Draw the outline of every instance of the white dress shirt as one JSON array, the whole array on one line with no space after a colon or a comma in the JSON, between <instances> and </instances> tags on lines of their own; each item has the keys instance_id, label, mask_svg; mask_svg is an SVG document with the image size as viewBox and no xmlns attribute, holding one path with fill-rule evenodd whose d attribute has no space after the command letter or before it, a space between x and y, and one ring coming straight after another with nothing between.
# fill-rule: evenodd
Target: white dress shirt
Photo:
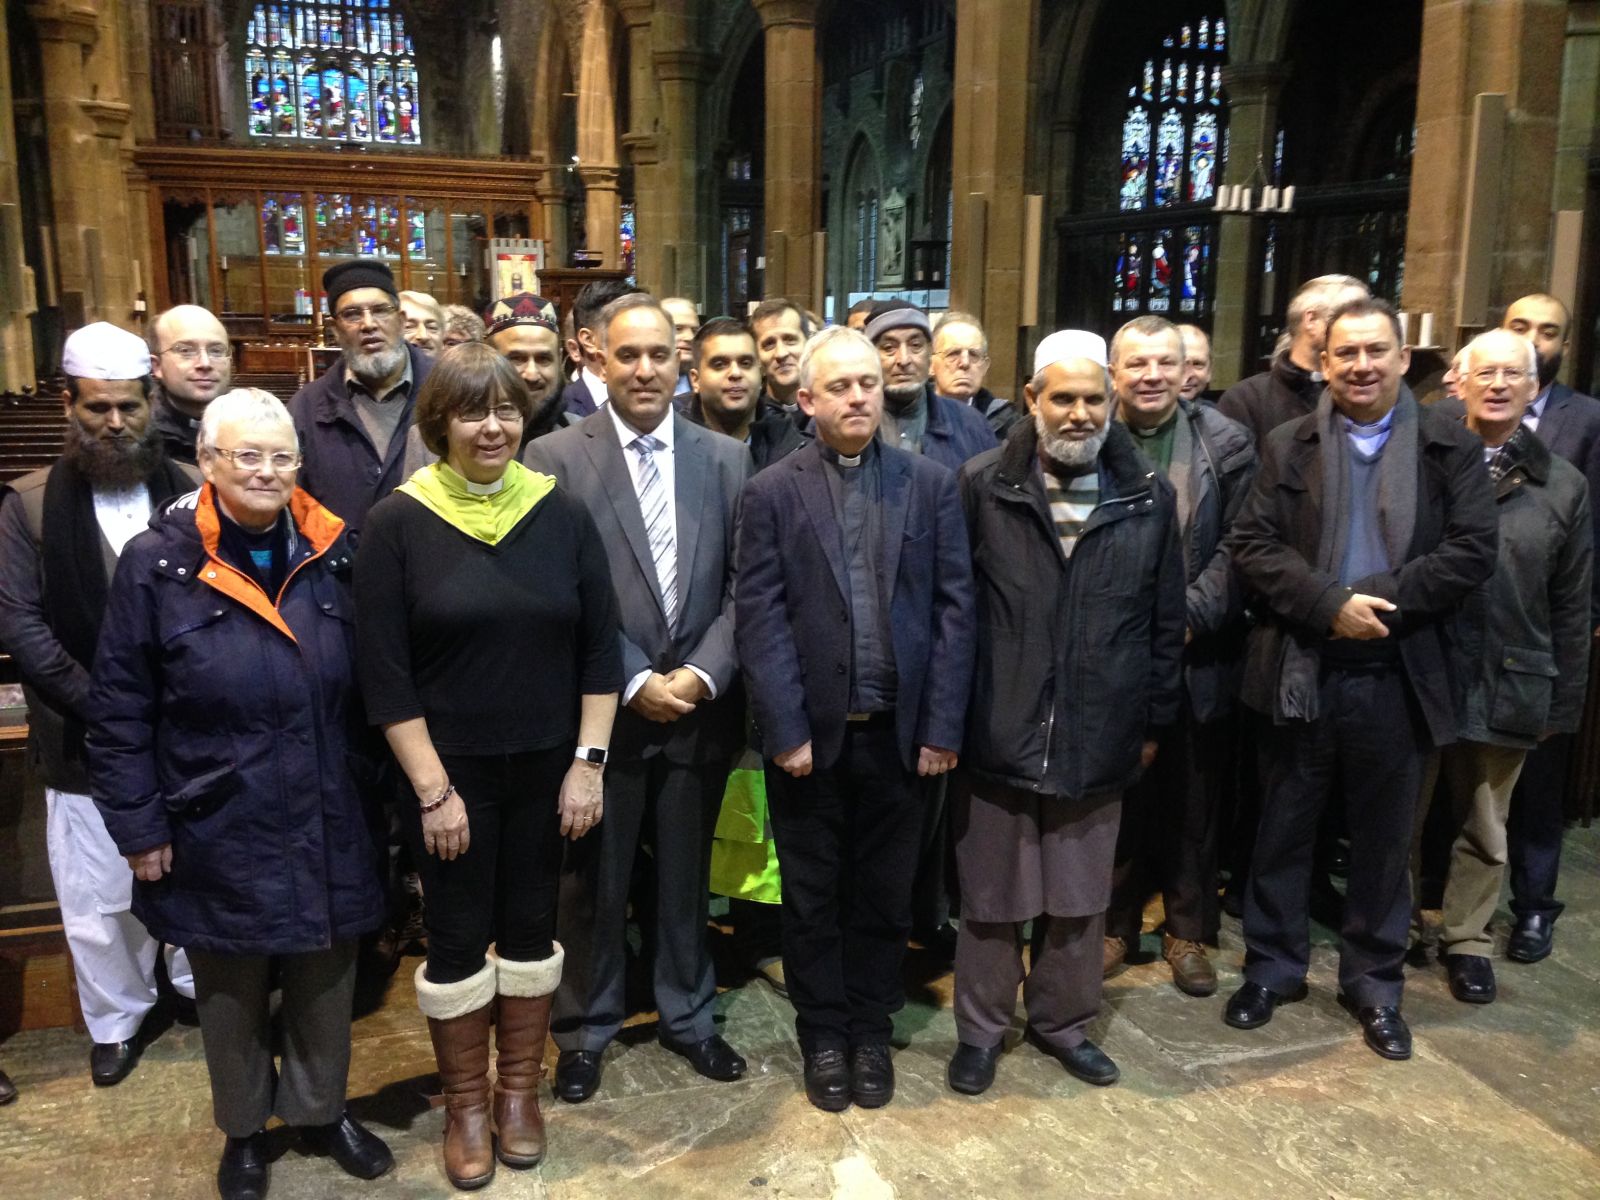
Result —
<instances>
[{"instance_id":1,"label":"white dress shirt","mask_svg":"<svg viewBox=\"0 0 1600 1200\"><path fill-rule=\"evenodd\" d=\"M118 558L129 540L148 526L151 513L151 502L146 484L140 483L128 489L114 490L95 487L92 492L96 518L102 533Z\"/></svg>"},{"instance_id":2,"label":"white dress shirt","mask_svg":"<svg viewBox=\"0 0 1600 1200\"><path fill-rule=\"evenodd\" d=\"M671 408L650 435L663 445L653 453L653 461L669 500L667 507L674 557L678 546L678 525L676 512L674 417ZM636 498L641 494L642 457L632 443L642 435L624 422L613 406L607 407L621 446ZM648 669L638 673L626 683L621 702L628 705L652 672ZM717 695L716 685L707 673L691 663L683 664L704 682L712 699ZM680 604L686 591L686 579L680 565L677 573Z\"/></svg>"}]
</instances>

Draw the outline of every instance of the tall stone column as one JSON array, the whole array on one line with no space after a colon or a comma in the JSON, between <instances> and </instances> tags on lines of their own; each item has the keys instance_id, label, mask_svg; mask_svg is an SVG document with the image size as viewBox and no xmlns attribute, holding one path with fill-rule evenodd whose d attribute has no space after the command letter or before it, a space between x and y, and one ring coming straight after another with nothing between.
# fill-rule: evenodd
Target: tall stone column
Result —
<instances>
[{"instance_id":1,"label":"tall stone column","mask_svg":"<svg viewBox=\"0 0 1600 1200\"><path fill-rule=\"evenodd\" d=\"M68 324L104 319L126 325L132 323L134 257L148 249L140 232L147 224L141 212L136 223L129 214L124 143L133 110L122 98L125 88L121 50L113 13L63 0L44 0L27 5L38 31L43 67L44 110L50 153L59 289Z\"/></svg>"},{"instance_id":2,"label":"tall stone column","mask_svg":"<svg viewBox=\"0 0 1600 1200\"><path fill-rule=\"evenodd\" d=\"M628 128L620 140L633 168L636 233L636 276L641 287L664 296L670 286L662 277L662 206L658 177L660 108L656 77L652 71L652 17L655 6L652 0L621 0L618 6L627 29L629 60L629 99Z\"/></svg>"},{"instance_id":3,"label":"tall stone column","mask_svg":"<svg viewBox=\"0 0 1600 1200\"><path fill-rule=\"evenodd\" d=\"M661 117L658 134L659 161L656 172L660 221L659 230L663 270L661 286L666 294L684 294L704 305L706 285L701 269L698 192L699 178L699 112L702 89L711 75L713 57L688 45L657 50L653 59L661 93ZM658 30L663 14L657 13Z\"/></svg>"},{"instance_id":4,"label":"tall stone column","mask_svg":"<svg viewBox=\"0 0 1600 1200\"><path fill-rule=\"evenodd\" d=\"M615 92L612 80L614 53L609 6L600 0L590 0L584 21L578 82L577 141L580 177L586 186L586 249L602 253L602 266L612 269L620 265L620 201L618 191L618 148Z\"/></svg>"},{"instance_id":5,"label":"tall stone column","mask_svg":"<svg viewBox=\"0 0 1600 1200\"><path fill-rule=\"evenodd\" d=\"M766 77L764 193L765 261L764 292L767 297L786 296L820 311L821 297L813 295L813 259L819 218L821 70L816 47L817 0L751 0L763 25Z\"/></svg>"},{"instance_id":6,"label":"tall stone column","mask_svg":"<svg viewBox=\"0 0 1600 1200\"><path fill-rule=\"evenodd\" d=\"M952 181L954 210L951 294L952 307L974 312L982 321L990 343L992 387L999 394L1019 395L1026 172L1034 48L1038 41L1038 0L958 0L956 9Z\"/></svg>"},{"instance_id":7,"label":"tall stone column","mask_svg":"<svg viewBox=\"0 0 1600 1200\"><path fill-rule=\"evenodd\" d=\"M1214 302L1212 336L1213 386L1221 390L1254 372L1253 341L1261 306L1261 276L1262 234L1261 219L1241 214L1227 214L1220 217L1213 288ZM1222 184L1252 185L1258 197L1264 182L1255 174L1258 162L1271 164L1275 148L1279 96L1288 73L1283 66L1266 63L1242 63L1223 67L1224 93L1228 107L1228 155Z\"/></svg>"},{"instance_id":8,"label":"tall stone column","mask_svg":"<svg viewBox=\"0 0 1600 1200\"><path fill-rule=\"evenodd\" d=\"M1567 4L1558 0L1498 0L1494 3L1473 3L1468 0L1425 0L1416 123L1406 244L1404 305L1408 310L1435 312L1437 337L1451 343L1489 318L1488 311L1457 312L1457 283L1468 249L1462 225L1471 189L1471 145L1475 100L1480 93L1501 93L1505 98L1502 153L1498 178L1498 219L1487 228L1488 305L1497 305L1548 285L1552 203Z\"/></svg>"},{"instance_id":9,"label":"tall stone column","mask_svg":"<svg viewBox=\"0 0 1600 1200\"><path fill-rule=\"evenodd\" d=\"M0 389L13 390L32 385L36 377L31 332L26 310L32 306L33 295L19 238L10 247L7 259L0 262ZM18 184L19 160L15 136L8 24L0 21L0 219L9 225L13 235L20 235L22 229L20 195Z\"/></svg>"},{"instance_id":10,"label":"tall stone column","mask_svg":"<svg viewBox=\"0 0 1600 1200\"><path fill-rule=\"evenodd\" d=\"M555 268L568 267L568 251L567 238L568 216L565 188L566 166L547 166L539 172L535 184L535 195L541 208L542 227L541 236L545 243L546 265Z\"/></svg>"}]
</instances>

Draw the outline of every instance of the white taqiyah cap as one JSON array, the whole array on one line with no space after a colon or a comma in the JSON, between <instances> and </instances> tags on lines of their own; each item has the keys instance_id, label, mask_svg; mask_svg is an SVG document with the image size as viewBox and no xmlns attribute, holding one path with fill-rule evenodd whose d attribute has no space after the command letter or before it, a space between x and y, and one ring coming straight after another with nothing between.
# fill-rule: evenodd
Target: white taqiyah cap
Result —
<instances>
[{"instance_id":1,"label":"white taqiyah cap","mask_svg":"<svg viewBox=\"0 0 1600 1200\"><path fill-rule=\"evenodd\" d=\"M67 339L63 350L62 370L65 375L81 379L110 380L142 379L150 374L150 351L143 338L107 322L95 322L75 331Z\"/></svg>"},{"instance_id":2,"label":"white taqiyah cap","mask_svg":"<svg viewBox=\"0 0 1600 1200\"><path fill-rule=\"evenodd\" d=\"M1034 354L1034 374L1050 365L1071 360L1087 359L1104 368L1108 363L1107 345L1104 338L1092 332L1081 330L1060 330L1047 335L1040 343Z\"/></svg>"}]
</instances>

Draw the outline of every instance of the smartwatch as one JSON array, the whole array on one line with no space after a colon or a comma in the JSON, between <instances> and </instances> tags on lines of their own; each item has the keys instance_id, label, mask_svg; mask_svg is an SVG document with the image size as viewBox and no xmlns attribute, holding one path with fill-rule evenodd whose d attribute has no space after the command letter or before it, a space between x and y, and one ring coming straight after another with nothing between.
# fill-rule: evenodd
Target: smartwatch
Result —
<instances>
[{"instance_id":1,"label":"smartwatch","mask_svg":"<svg viewBox=\"0 0 1600 1200\"><path fill-rule=\"evenodd\" d=\"M608 752L606 748L580 745L575 748L574 756L576 760L599 766L603 766L607 762Z\"/></svg>"}]
</instances>

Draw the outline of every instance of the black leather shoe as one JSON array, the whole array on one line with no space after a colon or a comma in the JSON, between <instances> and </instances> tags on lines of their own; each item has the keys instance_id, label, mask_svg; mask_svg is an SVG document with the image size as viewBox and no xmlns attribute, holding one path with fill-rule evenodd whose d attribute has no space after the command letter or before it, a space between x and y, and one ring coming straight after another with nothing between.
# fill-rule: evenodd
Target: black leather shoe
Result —
<instances>
[{"instance_id":1,"label":"black leather shoe","mask_svg":"<svg viewBox=\"0 0 1600 1200\"><path fill-rule=\"evenodd\" d=\"M1030 1025L1024 1036L1040 1051L1057 1060L1075 1078L1095 1086L1108 1086L1117 1082L1121 1072L1112 1059L1094 1043L1086 1038L1077 1045L1067 1050L1045 1041Z\"/></svg>"},{"instance_id":2,"label":"black leather shoe","mask_svg":"<svg viewBox=\"0 0 1600 1200\"><path fill-rule=\"evenodd\" d=\"M804 1056L804 1077L806 1094L811 1103L823 1111L840 1112L851 1104L851 1071L846 1053L839 1049L823 1049Z\"/></svg>"},{"instance_id":3,"label":"black leather shoe","mask_svg":"<svg viewBox=\"0 0 1600 1200\"><path fill-rule=\"evenodd\" d=\"M243 1138L227 1137L217 1175L217 1185L222 1200L263 1200L267 1193L269 1181L269 1168L261 1147L261 1133L257 1133Z\"/></svg>"},{"instance_id":4,"label":"black leather shoe","mask_svg":"<svg viewBox=\"0 0 1600 1200\"><path fill-rule=\"evenodd\" d=\"M1465 1003L1486 1004L1495 1000L1497 993L1495 975L1489 958L1481 955L1453 954L1445 957L1451 993L1456 999Z\"/></svg>"},{"instance_id":5,"label":"black leather shoe","mask_svg":"<svg viewBox=\"0 0 1600 1200\"><path fill-rule=\"evenodd\" d=\"M743 1077L747 1068L747 1062L719 1035L714 1035L697 1043L684 1044L661 1039L662 1047L688 1060L698 1074L710 1079L720 1081L733 1081Z\"/></svg>"},{"instance_id":6,"label":"black leather shoe","mask_svg":"<svg viewBox=\"0 0 1600 1200\"><path fill-rule=\"evenodd\" d=\"M16 1087L4 1072L0 1070L0 1107L16 1100L18 1093Z\"/></svg>"},{"instance_id":7,"label":"black leather shoe","mask_svg":"<svg viewBox=\"0 0 1600 1200\"><path fill-rule=\"evenodd\" d=\"M1356 1007L1348 997L1341 995L1338 1000L1347 1010L1352 1011L1362 1026L1366 1043L1378 1054L1387 1059L1399 1061L1409 1059L1412 1053L1412 1036L1398 1006Z\"/></svg>"},{"instance_id":8,"label":"black leather shoe","mask_svg":"<svg viewBox=\"0 0 1600 1200\"><path fill-rule=\"evenodd\" d=\"M578 1051L561 1051L556 1068L554 1091L561 1100L571 1103L579 1103L591 1098L599 1086L602 1070L602 1053L598 1051Z\"/></svg>"},{"instance_id":9,"label":"black leather shoe","mask_svg":"<svg viewBox=\"0 0 1600 1200\"><path fill-rule=\"evenodd\" d=\"M1553 948L1554 918L1541 914L1522 916L1517 919L1507 947L1507 957L1516 962L1528 964L1535 963L1549 956Z\"/></svg>"},{"instance_id":10,"label":"black leather shoe","mask_svg":"<svg viewBox=\"0 0 1600 1200\"><path fill-rule=\"evenodd\" d=\"M136 1040L114 1043L95 1043L91 1051L90 1062L92 1081L97 1086L112 1086L120 1082L131 1072L139 1057L140 1049Z\"/></svg>"},{"instance_id":11,"label":"black leather shoe","mask_svg":"<svg viewBox=\"0 0 1600 1200\"><path fill-rule=\"evenodd\" d=\"M395 1166L392 1154L384 1142L355 1120L347 1111L337 1121L327 1125L302 1128L302 1141L314 1152L330 1156L348 1175L365 1180L375 1179Z\"/></svg>"},{"instance_id":12,"label":"black leather shoe","mask_svg":"<svg viewBox=\"0 0 1600 1200\"><path fill-rule=\"evenodd\" d=\"M1223 1019L1226 1024L1238 1029L1254 1029L1269 1023L1278 1005L1303 1000L1308 994L1306 986L1302 983L1295 991L1287 994L1280 994L1262 986L1246 981L1230 998L1225 1008Z\"/></svg>"},{"instance_id":13,"label":"black leather shoe","mask_svg":"<svg viewBox=\"0 0 1600 1200\"><path fill-rule=\"evenodd\" d=\"M979 1095L988 1089L994 1081L998 1060L1002 1052L1002 1045L998 1044L991 1048L984 1048L960 1042L947 1067L947 1083L952 1090L969 1095Z\"/></svg>"},{"instance_id":14,"label":"black leather shoe","mask_svg":"<svg viewBox=\"0 0 1600 1200\"><path fill-rule=\"evenodd\" d=\"M879 1044L862 1044L853 1048L850 1058L850 1079L852 1098L862 1108L881 1108L892 1100L895 1088L895 1076L888 1046Z\"/></svg>"}]
</instances>

